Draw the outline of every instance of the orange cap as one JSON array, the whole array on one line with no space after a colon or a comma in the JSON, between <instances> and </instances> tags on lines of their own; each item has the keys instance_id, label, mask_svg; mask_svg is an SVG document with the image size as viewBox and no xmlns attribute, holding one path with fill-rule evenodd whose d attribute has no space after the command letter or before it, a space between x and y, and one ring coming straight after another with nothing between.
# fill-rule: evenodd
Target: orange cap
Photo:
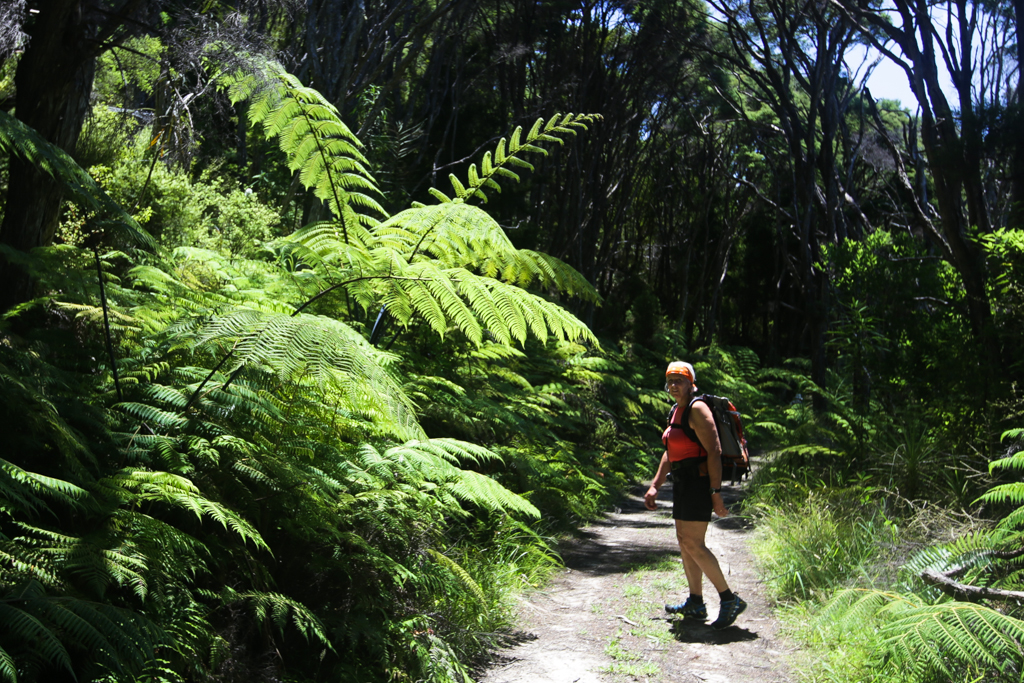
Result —
<instances>
[{"instance_id":1,"label":"orange cap","mask_svg":"<svg viewBox=\"0 0 1024 683\"><path fill-rule=\"evenodd\" d=\"M680 361L674 361L669 364L666 373L666 378L672 375L680 375L685 377L690 380L691 383L695 382L695 373L692 365L688 363Z\"/></svg>"}]
</instances>

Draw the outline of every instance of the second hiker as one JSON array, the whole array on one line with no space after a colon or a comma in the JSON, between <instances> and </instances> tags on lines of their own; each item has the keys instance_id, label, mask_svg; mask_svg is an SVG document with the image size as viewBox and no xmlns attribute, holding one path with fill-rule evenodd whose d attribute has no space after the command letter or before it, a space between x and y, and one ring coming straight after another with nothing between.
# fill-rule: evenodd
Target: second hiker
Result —
<instances>
[{"instance_id":1,"label":"second hiker","mask_svg":"<svg viewBox=\"0 0 1024 683\"><path fill-rule=\"evenodd\" d=\"M657 493L671 470L673 478L673 518L690 594L685 603L665 606L667 612L697 619L707 619L707 608L703 599L702 583L705 574L720 595L720 612L712 626L718 629L729 627L746 607L746 603L731 591L716 558L705 545L706 532L713 510L720 518L729 515L721 495L722 475L721 446L711 409L699 397L696 390L694 369L689 363L674 361L666 369L666 390L676 402L669 417L669 424L662 435L665 448L656 475L645 495L645 505L650 510L656 509ZM696 440L687 435L687 431L696 436Z\"/></svg>"}]
</instances>

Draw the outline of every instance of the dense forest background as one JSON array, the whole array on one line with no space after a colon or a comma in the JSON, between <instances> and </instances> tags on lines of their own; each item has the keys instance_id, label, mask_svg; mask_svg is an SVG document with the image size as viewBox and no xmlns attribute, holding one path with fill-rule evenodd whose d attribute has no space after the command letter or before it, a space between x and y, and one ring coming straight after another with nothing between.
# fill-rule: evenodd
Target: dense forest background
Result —
<instances>
[{"instance_id":1,"label":"dense forest background","mask_svg":"<svg viewBox=\"0 0 1024 683\"><path fill-rule=\"evenodd\" d=\"M0 5L0 442L0 678L10 681L468 680L474 663L511 631L512 597L559 565L550 540L594 516L624 488L653 474L668 399L660 389L667 360L694 361L701 389L730 396L742 408L758 458L746 513L758 517L764 570L780 606L801 613L813 680L1018 680L1021 673L1021 435L1024 311L1024 117L1019 96L1018 2L691 0L13 0ZM876 101L864 84L877 63L851 59L860 45L903 68L917 102Z\"/></svg>"}]
</instances>

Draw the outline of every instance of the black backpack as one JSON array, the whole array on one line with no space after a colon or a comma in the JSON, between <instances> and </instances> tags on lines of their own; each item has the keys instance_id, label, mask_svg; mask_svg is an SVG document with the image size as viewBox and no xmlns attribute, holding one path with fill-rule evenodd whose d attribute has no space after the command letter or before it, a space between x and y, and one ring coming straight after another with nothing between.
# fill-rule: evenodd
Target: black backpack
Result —
<instances>
[{"instance_id":1,"label":"black backpack","mask_svg":"<svg viewBox=\"0 0 1024 683\"><path fill-rule=\"evenodd\" d=\"M680 428L692 442L700 443L695 431L688 424L690 410L694 402L703 401L711 410L719 436L722 452L723 481L728 477L732 483L737 483L751 470L748 451L739 412L728 398L707 394L693 397L690 403L684 410L680 422L670 422L670 426ZM671 421L672 411L668 417Z\"/></svg>"}]
</instances>

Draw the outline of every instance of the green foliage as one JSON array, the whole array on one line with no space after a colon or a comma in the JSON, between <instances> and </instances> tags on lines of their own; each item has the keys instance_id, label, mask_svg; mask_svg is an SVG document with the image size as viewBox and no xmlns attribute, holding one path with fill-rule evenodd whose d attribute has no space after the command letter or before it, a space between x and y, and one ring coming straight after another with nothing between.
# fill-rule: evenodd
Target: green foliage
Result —
<instances>
[{"instance_id":1,"label":"green foliage","mask_svg":"<svg viewBox=\"0 0 1024 683\"><path fill-rule=\"evenodd\" d=\"M892 541L892 521L887 518L883 509L869 508L870 493L860 498L850 498L856 493L839 491L833 494L810 493L803 501L770 511L760 522L754 546L769 590L778 600L808 600L828 593L836 587L856 582L871 583L879 551L878 544Z\"/></svg>"},{"instance_id":2,"label":"green foliage","mask_svg":"<svg viewBox=\"0 0 1024 683\"><path fill-rule=\"evenodd\" d=\"M385 214L384 210L372 196L378 194L375 182L366 166L366 159L360 150L361 144L341 120L336 108L314 89L303 86L299 80L274 63L266 63L264 75L241 75L227 79L232 103L249 100L248 117L251 124L261 126L268 139L276 139L288 160L288 169L300 173L301 182L330 207L333 215L342 219L342 230L347 231L350 220L360 220L361 215L352 208Z\"/></svg>"},{"instance_id":3,"label":"green foliage","mask_svg":"<svg viewBox=\"0 0 1024 683\"><path fill-rule=\"evenodd\" d=\"M113 166L94 166L88 171L112 197L124 205L136 207L134 216L153 234L159 237L162 246L169 249L180 246L197 247L216 251L223 255L255 256L262 252L265 244L281 234L280 216L275 209L260 202L251 190L244 189L229 178L217 175L218 169L215 165L205 169L195 181L187 174L146 157L151 153L137 143L127 158ZM64 239L66 243L76 244L73 240Z\"/></svg>"},{"instance_id":4,"label":"green foliage","mask_svg":"<svg viewBox=\"0 0 1024 683\"><path fill-rule=\"evenodd\" d=\"M160 59L164 51L164 46L158 38L153 36L140 36L130 38L122 44L104 53L98 58L94 86L96 93L106 105L122 107L131 107L137 91L147 95L153 95L160 75Z\"/></svg>"},{"instance_id":5,"label":"green foliage","mask_svg":"<svg viewBox=\"0 0 1024 683\"><path fill-rule=\"evenodd\" d=\"M249 112L280 145L299 175L342 219L318 223L268 245L248 245L267 210L209 171L195 182L140 154L94 170L105 188L157 228L161 248L146 257L116 251L98 255L106 297L99 303L95 259L72 243L34 255L44 296L32 306L58 322L23 339L5 331L0 339L0 418L16 437L16 456L0 462L0 588L13 628L0 641L8 679L43 680L52 666L80 675L143 676L161 651L160 677L185 679L254 674L271 651L281 653L291 671L328 670L357 677L465 680L464 659L490 645L511 617L507 592L537 581L556 564L543 540L517 519L539 518L537 485L529 480L514 493L503 456L482 445L425 433L417 417L418 388L437 384L466 395L456 383L413 373L415 354L404 343L391 353L368 343L360 313L385 305L392 320L433 344L457 344L467 356L460 370L472 375L474 355L523 390L533 384L500 367L504 360L527 355L509 345L548 344L558 350L542 363L565 382L614 384L621 366L586 357L589 328L550 299L563 295L598 301L592 286L558 259L513 247L493 218L457 199L440 207L417 207L383 220L356 142L323 98L282 74L282 87L250 103ZM79 236L88 236L108 197L72 162L44 145L39 159L93 200L76 218ZM525 397L505 415L541 436L551 434L565 389L546 388ZM577 117L559 117L501 153L501 165L579 128ZM231 215L236 200L257 206L215 243L204 236L203 220ZM11 124L5 142L34 154L35 134ZM607 489L585 492L587 516ZM590 415L573 422L580 429L596 422ZM593 481L593 464L575 464ZM534 462L536 442L521 444Z\"/></svg>"},{"instance_id":6,"label":"green foliage","mask_svg":"<svg viewBox=\"0 0 1024 683\"><path fill-rule=\"evenodd\" d=\"M917 596L880 591L851 589L838 593L818 615L815 625L825 624L829 632L858 630L872 635L867 639L874 651L863 671L907 681L957 680L982 677L986 680L1017 680L1022 663L1018 645L1024 635L1024 623L983 605L951 601L932 603Z\"/></svg>"},{"instance_id":7,"label":"green foliage","mask_svg":"<svg viewBox=\"0 0 1024 683\"><path fill-rule=\"evenodd\" d=\"M133 245L152 246L153 240L124 209L97 186L96 182L61 149L45 140L42 136L9 114L0 110L0 152L20 155L31 163L36 164L60 183L73 201L81 205L85 209L96 214L98 227L110 231L111 236L126 240Z\"/></svg>"},{"instance_id":8,"label":"green foliage","mask_svg":"<svg viewBox=\"0 0 1024 683\"><path fill-rule=\"evenodd\" d=\"M832 540L840 537L849 548L865 548L867 555L840 563L819 585L818 598L838 588L828 599L793 609L794 632L801 641L813 648L813 666L820 680L838 681L873 680L929 681L942 680L1018 680L1024 663L1019 646L1024 630L1016 600L1023 586L1020 568L1020 507L1024 500L1014 495L1013 484L1001 484L981 497L985 503L1008 503L1012 509L994 526L971 520L967 532L950 533L951 518L927 519L927 507L909 515L892 510L881 525L851 510L839 511L822 525L820 511L830 509L822 490L807 494L803 506L794 498L781 509L763 501L764 521L758 553L767 568L778 566L782 557L794 560L774 577L811 574L828 555ZM992 471L1021 469L1020 459L1013 455L993 462ZM877 498L877 491L865 488L848 490L847 495L860 491L863 506ZM966 592L971 587L989 590L972 596ZM912 529L924 526L925 537ZM838 570L856 566L855 573ZM820 536L809 530L824 528ZM918 441L912 432L903 435ZM905 560L898 558L913 549Z\"/></svg>"}]
</instances>

